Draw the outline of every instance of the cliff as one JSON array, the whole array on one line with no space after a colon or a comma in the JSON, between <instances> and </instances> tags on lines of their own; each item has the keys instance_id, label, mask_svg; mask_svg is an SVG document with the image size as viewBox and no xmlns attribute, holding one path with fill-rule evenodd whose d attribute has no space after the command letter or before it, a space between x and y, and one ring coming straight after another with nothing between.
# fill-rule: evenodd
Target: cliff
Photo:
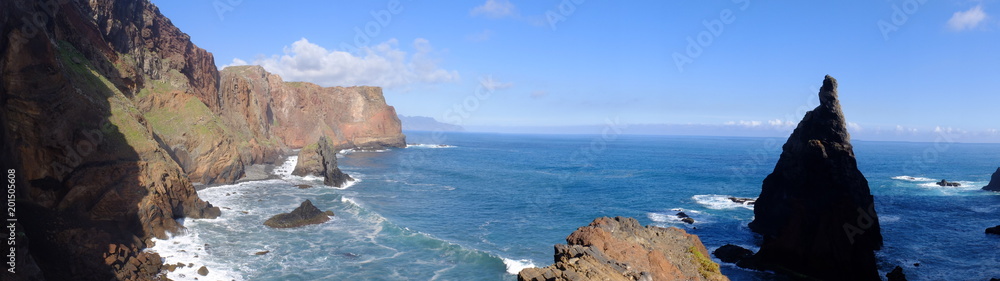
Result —
<instances>
[{"instance_id":1,"label":"cliff","mask_svg":"<svg viewBox=\"0 0 1000 281\"><path fill-rule=\"evenodd\" d=\"M221 72L224 90L231 81L254 81L260 84L242 88L251 95L266 96L270 98L269 110L267 116L271 124L271 133L283 143L292 148L301 148L318 140L322 136L328 137L337 149L356 148L368 149L390 147L405 147L405 137L401 132L401 125L393 107L386 104L381 88L364 86L352 87L322 87L308 82L284 82L280 76L269 73L259 66L237 66L224 68Z\"/></svg>"},{"instance_id":2,"label":"cliff","mask_svg":"<svg viewBox=\"0 0 1000 281\"><path fill-rule=\"evenodd\" d=\"M540 281L545 280L729 280L719 272L719 266L710 259L707 251L697 236L689 234L679 228L665 228L650 226L642 227L636 219L619 217L612 218L604 217L596 219L589 225L578 229L566 238L567 245L555 245L554 264L543 268L527 268L518 273L518 280Z\"/></svg>"},{"instance_id":3,"label":"cliff","mask_svg":"<svg viewBox=\"0 0 1000 281\"><path fill-rule=\"evenodd\" d=\"M806 114L783 146L783 150L773 172L764 179L761 192L754 209L755 218L748 227L763 236L763 241L757 254L750 258L761 268L775 270L794 276L818 277L824 280L879 280L874 252L882 246L879 221L867 180L858 169L843 113L838 100L837 80L827 75L819 94L820 105Z\"/></svg>"},{"instance_id":4,"label":"cliff","mask_svg":"<svg viewBox=\"0 0 1000 281\"><path fill-rule=\"evenodd\" d=\"M983 190L994 191L1000 191L1000 168L998 168L997 171L992 174L991 179L987 186L982 187Z\"/></svg>"},{"instance_id":5,"label":"cliff","mask_svg":"<svg viewBox=\"0 0 1000 281\"><path fill-rule=\"evenodd\" d=\"M17 227L23 231L17 245L19 275L5 273L4 280L143 280L152 278L160 269L160 257L140 250L148 245L151 237L164 237L183 228L175 219L183 217L215 217L219 209L201 200L181 168L171 157L156 131L133 100L134 94L167 67L189 78L187 86L193 95L212 93L215 86L213 75L200 76L203 69L214 69L211 55L193 47L183 34L172 33L169 22L149 2L117 1L2 1L0 5L0 28L5 36L0 37L0 102L5 110L0 116L4 125L0 139L4 144L0 156L6 168L17 171Z\"/></svg>"},{"instance_id":6,"label":"cliff","mask_svg":"<svg viewBox=\"0 0 1000 281\"><path fill-rule=\"evenodd\" d=\"M231 183L243 176L246 165L275 162L290 146L299 147L327 135L341 147L405 146L393 108L386 104L379 87L324 88L305 83L288 83L260 69L220 77L211 53L199 48L148 0L130 1L113 0L101 1L65 0L39 1L12 0L0 2L0 88L2 160L5 170L15 170L17 203L17 268L22 269L15 275L5 274L3 280L147 280L155 278L163 262L157 255L142 251L154 237L164 238L184 228L176 219L218 217L220 210L199 198L192 183Z\"/></svg>"}]
</instances>

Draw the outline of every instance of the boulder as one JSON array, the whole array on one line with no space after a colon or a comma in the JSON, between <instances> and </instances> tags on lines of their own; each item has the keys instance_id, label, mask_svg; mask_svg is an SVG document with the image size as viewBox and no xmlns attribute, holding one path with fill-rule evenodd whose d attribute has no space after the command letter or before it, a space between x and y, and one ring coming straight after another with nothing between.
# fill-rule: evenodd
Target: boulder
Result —
<instances>
[{"instance_id":1,"label":"boulder","mask_svg":"<svg viewBox=\"0 0 1000 281\"><path fill-rule=\"evenodd\" d=\"M713 251L713 255L720 259L722 262L731 263L736 263L748 257L754 255L752 251L742 247L730 244L727 244Z\"/></svg>"},{"instance_id":2,"label":"boulder","mask_svg":"<svg viewBox=\"0 0 1000 281\"><path fill-rule=\"evenodd\" d=\"M652 226L641 226L638 221L632 218L615 217L615 218L602 217L594 220L590 225L578 229L566 238L567 244L555 245L554 264L543 268L527 268L518 273L518 280L693 280L729 280L719 272L719 266L709 258L708 253L698 237L677 228L664 228Z\"/></svg>"},{"instance_id":3,"label":"boulder","mask_svg":"<svg viewBox=\"0 0 1000 281\"><path fill-rule=\"evenodd\" d=\"M986 234L989 234L1000 235L1000 225L998 225L996 226L987 228L985 231Z\"/></svg>"},{"instance_id":4,"label":"boulder","mask_svg":"<svg viewBox=\"0 0 1000 281\"><path fill-rule=\"evenodd\" d=\"M291 228L314 224L319 224L330 220L329 216L333 216L335 214L331 211L322 212L312 204L310 200L306 200L290 213L284 213L273 216L263 223L265 225L274 228Z\"/></svg>"},{"instance_id":5,"label":"boulder","mask_svg":"<svg viewBox=\"0 0 1000 281\"><path fill-rule=\"evenodd\" d=\"M879 220L867 180L858 168L846 122L838 99L837 80L827 75L819 92L820 105L806 114L783 146L781 155L772 173L765 178L754 210L755 218L749 225L751 230L763 236L761 248L754 256L755 264L762 269L774 270L792 276L802 276L827 280L880 280L874 252L882 246Z\"/></svg>"},{"instance_id":6,"label":"boulder","mask_svg":"<svg viewBox=\"0 0 1000 281\"><path fill-rule=\"evenodd\" d=\"M320 137L317 142L305 147L299 152L298 161L292 173L293 175L302 176L311 175L324 177L324 185L339 187L342 186L348 181L353 179L348 175L342 172L337 166L336 150L331 142L325 137Z\"/></svg>"},{"instance_id":7,"label":"boulder","mask_svg":"<svg viewBox=\"0 0 1000 281\"><path fill-rule=\"evenodd\" d=\"M956 187L961 186L961 184L956 182L949 182L943 179L941 181L936 183L939 186L952 187Z\"/></svg>"},{"instance_id":8,"label":"boulder","mask_svg":"<svg viewBox=\"0 0 1000 281\"><path fill-rule=\"evenodd\" d=\"M1000 168L997 168L997 171L993 173L990 181L988 185L983 187L983 190L993 191L997 191L1000 192Z\"/></svg>"}]
</instances>

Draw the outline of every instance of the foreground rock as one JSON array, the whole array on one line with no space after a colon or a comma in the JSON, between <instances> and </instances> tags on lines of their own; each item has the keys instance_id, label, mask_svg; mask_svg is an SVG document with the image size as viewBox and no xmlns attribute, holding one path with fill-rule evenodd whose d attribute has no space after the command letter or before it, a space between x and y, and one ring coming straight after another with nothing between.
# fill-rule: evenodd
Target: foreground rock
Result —
<instances>
[{"instance_id":1,"label":"foreground rock","mask_svg":"<svg viewBox=\"0 0 1000 281\"><path fill-rule=\"evenodd\" d=\"M554 264L543 268L527 268L518 273L518 280L707 280L729 280L719 272L719 266L710 259L707 251L697 236L688 234L682 229L650 226L642 227L636 219L619 217L611 218L603 217L594 220L589 226L579 228L566 238L567 245L560 244L555 246Z\"/></svg>"},{"instance_id":2,"label":"foreground rock","mask_svg":"<svg viewBox=\"0 0 1000 281\"><path fill-rule=\"evenodd\" d=\"M154 237L167 238L169 233L183 229L177 218L205 218L218 216L219 210L199 198L193 186L137 107L133 99L153 76L170 72L192 77L185 85L192 95L214 90L212 77L202 75L201 70L216 68L211 54L195 46L148 1L48 1L0 0L0 85L0 124L0 163L16 172L16 215L19 222L11 232L17 233L14 241L16 275L4 270L1 280L150 280L161 270L162 262L158 255L144 251Z\"/></svg>"},{"instance_id":3,"label":"foreground rock","mask_svg":"<svg viewBox=\"0 0 1000 281\"><path fill-rule=\"evenodd\" d=\"M961 184L956 182L949 182L943 179L941 181L936 183L938 186L953 187L957 187L961 186Z\"/></svg>"},{"instance_id":4,"label":"foreground rock","mask_svg":"<svg viewBox=\"0 0 1000 281\"><path fill-rule=\"evenodd\" d=\"M998 168L996 172L994 172L988 185L983 187L983 190L994 191L1000 191L1000 168Z\"/></svg>"},{"instance_id":5,"label":"foreground rock","mask_svg":"<svg viewBox=\"0 0 1000 281\"><path fill-rule=\"evenodd\" d=\"M793 276L819 278L825 280L880 280L874 252L883 245L879 221L867 180L858 169L846 124L838 99L837 80L827 75L819 94L820 105L808 112L783 146L783 151L772 173L766 177L754 209L755 219L749 226L753 231L762 235L763 239L760 249L752 258L757 268L773 270Z\"/></svg>"},{"instance_id":6,"label":"foreground rock","mask_svg":"<svg viewBox=\"0 0 1000 281\"><path fill-rule=\"evenodd\" d=\"M318 224L326 222L330 220L329 216L333 216L335 214L331 211L322 212L312 204L310 200L306 200L300 204L300 206L289 213L284 213L273 216L263 223L265 225L274 228L291 228L314 224Z\"/></svg>"},{"instance_id":7,"label":"foreground rock","mask_svg":"<svg viewBox=\"0 0 1000 281\"><path fill-rule=\"evenodd\" d=\"M297 162L292 174L299 176L305 176L309 175L320 176L324 178L324 184L331 186L340 187L353 178L343 172L337 167L336 150L331 142L325 137L320 137L317 143L312 144L303 148L299 153Z\"/></svg>"},{"instance_id":8,"label":"foreground rock","mask_svg":"<svg viewBox=\"0 0 1000 281\"><path fill-rule=\"evenodd\" d=\"M892 271L886 274L887 280L890 281L905 281L907 280L902 268L900 266L896 266Z\"/></svg>"},{"instance_id":9,"label":"foreground rock","mask_svg":"<svg viewBox=\"0 0 1000 281\"><path fill-rule=\"evenodd\" d=\"M991 227L986 229L984 233L989 234L1000 235L1000 225L996 225L998 226Z\"/></svg>"}]
</instances>

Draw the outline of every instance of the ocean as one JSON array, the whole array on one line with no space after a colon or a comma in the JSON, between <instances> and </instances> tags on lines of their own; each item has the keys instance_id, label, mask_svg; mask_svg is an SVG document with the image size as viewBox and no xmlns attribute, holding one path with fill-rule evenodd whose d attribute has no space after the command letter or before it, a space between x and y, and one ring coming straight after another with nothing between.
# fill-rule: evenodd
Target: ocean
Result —
<instances>
[{"instance_id":1,"label":"ocean","mask_svg":"<svg viewBox=\"0 0 1000 281\"><path fill-rule=\"evenodd\" d=\"M338 165L357 180L342 188L324 187L320 178L290 176L295 156L276 169L277 179L211 187L199 191L199 196L224 210L218 219L189 219L183 222L188 230L169 239L156 241L155 250L170 264L191 264L167 274L173 280L397 280L514 280L521 267L551 265L554 244L565 243L566 236L600 216L629 216L645 224L680 228L699 236L710 251L730 242L757 251L755 235L746 227L753 218L752 206L730 202L728 196L757 197L763 179L772 171L786 138L760 138L612 135L521 135L515 134L407 132L409 147L369 152L343 151ZM869 181L883 229L884 247L878 254L882 275L899 264L910 280L985 280L1000 276L1000 237L984 235L985 227L1000 225L1000 194L980 190L1000 164L1000 144L959 144L946 136L932 143L852 141L859 167ZM262 224L269 216L290 211L306 199L336 214L330 222L293 229L271 229ZM733 280L783 280L774 274L745 270L721 262L723 272ZM694 224L683 223L674 215L681 210L696 220ZM942 179L963 184L959 187L939 187L934 183ZM206 277L195 273L203 264L210 271ZM294 186L302 183L315 186L304 190Z\"/></svg>"}]
</instances>

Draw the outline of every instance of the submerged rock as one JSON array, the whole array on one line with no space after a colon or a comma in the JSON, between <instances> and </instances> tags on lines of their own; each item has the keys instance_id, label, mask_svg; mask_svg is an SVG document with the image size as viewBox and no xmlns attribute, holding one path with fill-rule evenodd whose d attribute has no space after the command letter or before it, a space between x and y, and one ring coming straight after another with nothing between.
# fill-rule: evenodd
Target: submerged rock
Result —
<instances>
[{"instance_id":1,"label":"submerged rock","mask_svg":"<svg viewBox=\"0 0 1000 281\"><path fill-rule=\"evenodd\" d=\"M324 177L324 185L340 187L348 181L354 179L344 173L337 167L336 150L331 142L325 137L320 137L316 143L306 146L299 152L298 161L292 173L293 175L302 176L312 175Z\"/></svg>"},{"instance_id":2,"label":"submerged rock","mask_svg":"<svg viewBox=\"0 0 1000 281\"><path fill-rule=\"evenodd\" d=\"M751 198L732 197L728 197L729 200L735 203L738 203L746 205L754 205L756 200L757 199Z\"/></svg>"},{"instance_id":3,"label":"submerged rock","mask_svg":"<svg viewBox=\"0 0 1000 281\"><path fill-rule=\"evenodd\" d=\"M755 219L748 226L763 237L761 248L753 258L757 267L781 272L793 276L820 278L824 280L880 280L874 252L883 245L879 221L867 180L858 169L846 122L838 100L837 81L832 77L826 76L819 94L820 105L806 114L783 146L781 155L772 173L763 180L762 190L754 209Z\"/></svg>"},{"instance_id":4,"label":"submerged rock","mask_svg":"<svg viewBox=\"0 0 1000 281\"><path fill-rule=\"evenodd\" d=\"M289 213L284 213L273 216L263 223L265 225L274 228L290 228L326 222L330 220L329 216L333 216L335 214L331 211L322 212L312 204L310 200L306 200L300 204L300 206Z\"/></svg>"},{"instance_id":5,"label":"submerged rock","mask_svg":"<svg viewBox=\"0 0 1000 281\"><path fill-rule=\"evenodd\" d=\"M955 187L961 186L961 184L956 182L949 182L943 179L941 181L936 183L938 186Z\"/></svg>"},{"instance_id":6,"label":"submerged rock","mask_svg":"<svg viewBox=\"0 0 1000 281\"><path fill-rule=\"evenodd\" d=\"M998 167L996 172L994 172L988 185L983 187L983 190L996 191L1000 191L1000 167L999 169Z\"/></svg>"},{"instance_id":7,"label":"submerged rock","mask_svg":"<svg viewBox=\"0 0 1000 281\"><path fill-rule=\"evenodd\" d=\"M698 237L677 228L664 228L652 226L642 227L636 219L619 217L611 218L603 217L594 220L590 225L580 228L567 237L567 244L560 244L555 246L554 264L543 268L526 268L517 275L519 280L729 280L719 272L719 266L709 258L708 253Z\"/></svg>"}]
</instances>

